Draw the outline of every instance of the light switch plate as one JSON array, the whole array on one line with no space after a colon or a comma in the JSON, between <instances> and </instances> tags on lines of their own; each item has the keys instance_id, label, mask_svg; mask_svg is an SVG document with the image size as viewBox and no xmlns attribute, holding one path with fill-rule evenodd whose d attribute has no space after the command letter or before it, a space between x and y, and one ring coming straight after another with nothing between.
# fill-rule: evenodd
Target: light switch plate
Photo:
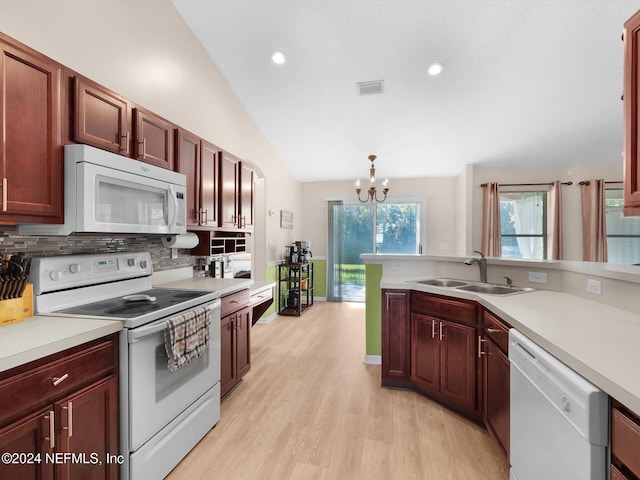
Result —
<instances>
[{"instance_id":1,"label":"light switch plate","mask_svg":"<svg viewBox=\"0 0 640 480\"><path fill-rule=\"evenodd\" d=\"M528 275L528 281L531 283L547 284L547 274L543 272L529 272Z\"/></svg>"}]
</instances>

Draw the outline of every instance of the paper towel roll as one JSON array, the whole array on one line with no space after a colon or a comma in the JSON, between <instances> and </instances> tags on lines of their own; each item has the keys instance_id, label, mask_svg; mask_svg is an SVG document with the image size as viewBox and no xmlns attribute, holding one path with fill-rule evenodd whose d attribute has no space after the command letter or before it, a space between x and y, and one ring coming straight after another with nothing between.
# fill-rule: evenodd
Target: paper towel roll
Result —
<instances>
[{"instance_id":1,"label":"paper towel roll","mask_svg":"<svg viewBox=\"0 0 640 480\"><path fill-rule=\"evenodd\" d=\"M199 237L195 233L187 232L189 233L172 236L162 236L162 242L164 246L170 248L189 249L193 248L197 246L199 242Z\"/></svg>"}]
</instances>

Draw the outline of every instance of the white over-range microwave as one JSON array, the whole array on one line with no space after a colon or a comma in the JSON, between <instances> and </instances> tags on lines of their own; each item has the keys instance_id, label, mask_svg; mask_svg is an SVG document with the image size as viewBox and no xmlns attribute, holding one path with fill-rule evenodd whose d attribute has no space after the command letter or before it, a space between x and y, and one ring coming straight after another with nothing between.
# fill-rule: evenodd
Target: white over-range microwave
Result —
<instances>
[{"instance_id":1,"label":"white over-range microwave","mask_svg":"<svg viewBox=\"0 0 640 480\"><path fill-rule=\"evenodd\" d=\"M73 233L107 233L172 235L186 233L186 179L185 175L82 144L64 146L64 224L20 224L17 232L22 235L67 235Z\"/></svg>"}]
</instances>

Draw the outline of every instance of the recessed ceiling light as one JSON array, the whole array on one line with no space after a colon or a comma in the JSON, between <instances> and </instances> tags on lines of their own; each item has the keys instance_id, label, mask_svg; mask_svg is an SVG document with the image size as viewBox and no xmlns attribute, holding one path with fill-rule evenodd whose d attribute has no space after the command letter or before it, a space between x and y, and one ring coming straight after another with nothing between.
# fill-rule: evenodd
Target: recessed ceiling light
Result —
<instances>
[{"instance_id":1,"label":"recessed ceiling light","mask_svg":"<svg viewBox=\"0 0 640 480\"><path fill-rule=\"evenodd\" d=\"M286 61L286 57L284 53L280 51L274 51L272 55L272 60L275 64L280 65L284 64Z\"/></svg>"},{"instance_id":2,"label":"recessed ceiling light","mask_svg":"<svg viewBox=\"0 0 640 480\"><path fill-rule=\"evenodd\" d=\"M439 63L434 63L429 66L428 70L428 74L432 76L434 76L438 75L442 72L444 68L444 64L437 62Z\"/></svg>"}]
</instances>

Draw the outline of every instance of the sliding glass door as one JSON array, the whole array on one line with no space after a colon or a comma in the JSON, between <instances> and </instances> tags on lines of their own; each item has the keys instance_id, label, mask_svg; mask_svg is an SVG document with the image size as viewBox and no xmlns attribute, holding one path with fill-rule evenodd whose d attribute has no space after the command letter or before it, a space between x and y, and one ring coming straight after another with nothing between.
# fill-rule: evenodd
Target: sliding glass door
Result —
<instances>
[{"instance_id":1,"label":"sliding glass door","mask_svg":"<svg viewBox=\"0 0 640 480\"><path fill-rule=\"evenodd\" d=\"M365 302L365 266L359 256L364 253L401 253L414 254L420 252L420 205L417 201L412 203L376 204L345 204L339 201L330 201L328 207L329 229L328 288L327 297L328 301L346 301Z\"/></svg>"}]
</instances>

